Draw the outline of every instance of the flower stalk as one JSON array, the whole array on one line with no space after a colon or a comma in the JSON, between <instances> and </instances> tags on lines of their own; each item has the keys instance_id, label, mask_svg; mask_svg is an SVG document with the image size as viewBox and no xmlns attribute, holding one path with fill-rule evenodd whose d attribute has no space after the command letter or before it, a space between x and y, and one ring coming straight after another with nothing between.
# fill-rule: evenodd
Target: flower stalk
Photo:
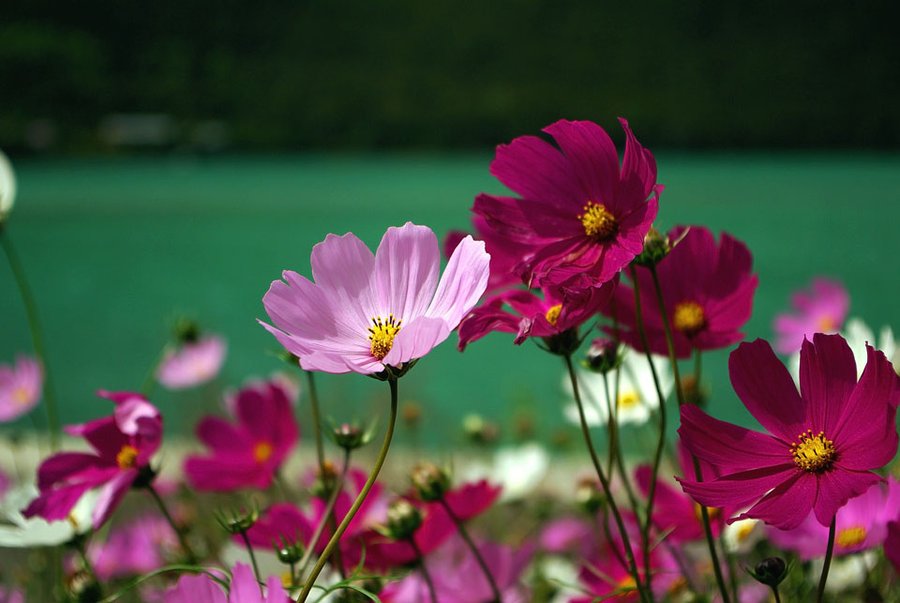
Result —
<instances>
[{"instance_id":1,"label":"flower stalk","mask_svg":"<svg viewBox=\"0 0 900 603\"><path fill-rule=\"evenodd\" d=\"M476 561L488 582L493 595L493 600L489 603L501 603L501 594L491 571L465 527L464 523L452 509L443 496L437 499L455 525L459 533L472 553Z\"/></svg>"},{"instance_id":2,"label":"flower stalk","mask_svg":"<svg viewBox=\"0 0 900 603\"><path fill-rule=\"evenodd\" d=\"M836 531L836 515L830 523L829 532L824 562L818 585L816 603L822 603L824 598L824 594L834 550L835 537Z\"/></svg>"}]
</instances>

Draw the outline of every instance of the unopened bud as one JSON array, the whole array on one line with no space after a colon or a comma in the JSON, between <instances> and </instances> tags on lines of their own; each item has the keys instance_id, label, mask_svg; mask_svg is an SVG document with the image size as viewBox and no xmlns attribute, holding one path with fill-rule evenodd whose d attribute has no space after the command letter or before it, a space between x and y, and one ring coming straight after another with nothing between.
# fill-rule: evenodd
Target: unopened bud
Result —
<instances>
[{"instance_id":1,"label":"unopened bud","mask_svg":"<svg viewBox=\"0 0 900 603\"><path fill-rule=\"evenodd\" d=\"M275 547L275 552L277 557L280 562L286 565L296 564L302 559L304 550L302 544L297 542L289 543L283 541L281 545Z\"/></svg>"},{"instance_id":2,"label":"unopened bud","mask_svg":"<svg viewBox=\"0 0 900 603\"><path fill-rule=\"evenodd\" d=\"M648 267L654 266L660 262L671 251L672 247L667 237L661 234L656 229L651 227L645 236L643 250L633 261L638 265Z\"/></svg>"},{"instance_id":3,"label":"unopened bud","mask_svg":"<svg viewBox=\"0 0 900 603\"><path fill-rule=\"evenodd\" d=\"M367 444L371 439L371 431L363 429L355 425L344 423L339 426L334 428L331 433L332 438L337 445L347 451L351 451Z\"/></svg>"},{"instance_id":4,"label":"unopened bud","mask_svg":"<svg viewBox=\"0 0 900 603\"><path fill-rule=\"evenodd\" d=\"M193 320L185 318L181 318L176 322L175 329L175 336L177 341L182 344L185 343L195 343L200 337L200 329L198 324Z\"/></svg>"},{"instance_id":5,"label":"unopened bud","mask_svg":"<svg viewBox=\"0 0 900 603\"><path fill-rule=\"evenodd\" d=\"M421 511L407 500L400 499L391 503L387 511L386 534L391 538L397 540L407 540L412 537L416 530L421 526L423 519Z\"/></svg>"},{"instance_id":6,"label":"unopened bud","mask_svg":"<svg viewBox=\"0 0 900 603\"><path fill-rule=\"evenodd\" d=\"M468 414L463 421L463 430L467 438L473 442L479 444L488 444L492 443L498 439L500 431L497 425L484 419L481 415L475 414Z\"/></svg>"},{"instance_id":7,"label":"unopened bud","mask_svg":"<svg viewBox=\"0 0 900 603\"><path fill-rule=\"evenodd\" d=\"M752 571L747 570L755 579L761 583L774 588L778 586L786 577L789 571L789 568L783 559L779 557L770 557L764 559L758 563Z\"/></svg>"},{"instance_id":8,"label":"unopened bud","mask_svg":"<svg viewBox=\"0 0 900 603\"><path fill-rule=\"evenodd\" d=\"M593 340L587 352L586 357L583 363L586 368L598 373L606 373L614 369L619 365L621 360L619 343L609 338L601 337Z\"/></svg>"},{"instance_id":9,"label":"unopened bud","mask_svg":"<svg viewBox=\"0 0 900 603\"><path fill-rule=\"evenodd\" d=\"M576 502L587 514L592 515L596 514L603 506L605 502L605 498L597 482L592 479L583 479L578 484L576 488L575 497Z\"/></svg>"},{"instance_id":10,"label":"unopened bud","mask_svg":"<svg viewBox=\"0 0 900 603\"><path fill-rule=\"evenodd\" d=\"M418 495L422 500L427 502L440 500L450 488L450 478L447 472L432 463L423 462L417 465L411 472L411 478L412 484Z\"/></svg>"},{"instance_id":11,"label":"unopened bud","mask_svg":"<svg viewBox=\"0 0 900 603\"><path fill-rule=\"evenodd\" d=\"M228 513L224 512L220 512L216 513L216 520L225 530L231 534L242 534L247 532L256 522L259 518L259 510L255 503L250 510L240 509L235 509Z\"/></svg>"}]
</instances>

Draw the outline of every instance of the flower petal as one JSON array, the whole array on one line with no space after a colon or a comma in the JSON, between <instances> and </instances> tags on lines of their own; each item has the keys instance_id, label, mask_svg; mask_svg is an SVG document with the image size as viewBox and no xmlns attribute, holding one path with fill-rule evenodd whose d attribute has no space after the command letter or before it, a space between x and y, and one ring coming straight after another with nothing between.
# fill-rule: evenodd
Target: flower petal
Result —
<instances>
[{"instance_id":1,"label":"flower petal","mask_svg":"<svg viewBox=\"0 0 900 603\"><path fill-rule=\"evenodd\" d=\"M838 466L831 470L818 474L818 489L814 509L816 517L823 526L829 526L839 508L845 505L848 500L864 493L873 485L882 481L882 478L875 474L867 471L847 471Z\"/></svg>"},{"instance_id":2,"label":"flower petal","mask_svg":"<svg viewBox=\"0 0 900 603\"><path fill-rule=\"evenodd\" d=\"M838 335L825 335L820 333L813 336L813 343L804 338L800 354L800 385L802 397L806 404L813 432L825 431L826 436L833 439L839 419L846 404L856 385L857 374L853 353L843 338Z\"/></svg>"},{"instance_id":3,"label":"flower petal","mask_svg":"<svg viewBox=\"0 0 900 603\"><path fill-rule=\"evenodd\" d=\"M438 285L434 298L425 313L427 317L442 319L450 330L455 329L464 316L474 307L486 289L489 274L490 257L485 250L485 243L466 237L459 244L451 257Z\"/></svg>"},{"instance_id":4,"label":"flower petal","mask_svg":"<svg viewBox=\"0 0 900 603\"><path fill-rule=\"evenodd\" d=\"M698 458L720 468L723 472L728 473L793 463L789 449L785 444L770 436L715 419L694 405L686 405L681 408L681 426L678 431L686 447ZM686 475L692 475L690 468L685 466Z\"/></svg>"},{"instance_id":5,"label":"flower petal","mask_svg":"<svg viewBox=\"0 0 900 603\"><path fill-rule=\"evenodd\" d=\"M437 285L440 261L440 254L436 236L430 228L407 222L402 228L392 227L387 229L376 252L374 274L379 316L386 319L389 313L408 323L423 314L431 301Z\"/></svg>"},{"instance_id":6,"label":"flower petal","mask_svg":"<svg viewBox=\"0 0 900 603\"><path fill-rule=\"evenodd\" d=\"M315 245L312 250L310 261L315 284L321 288L334 308L344 310L341 316L335 311L336 318L347 326L365 333L373 314L378 309L374 283L375 257L365 244L351 232L341 236L331 234L327 235L325 240Z\"/></svg>"},{"instance_id":7,"label":"flower petal","mask_svg":"<svg viewBox=\"0 0 900 603\"><path fill-rule=\"evenodd\" d=\"M798 472L794 465L783 465L734 473L722 476L711 481L697 482L691 479L675 477L685 492L698 502L706 506L728 508L745 508L748 504L761 498L768 492L784 483L791 481ZM811 498L809 509L813 505Z\"/></svg>"},{"instance_id":8,"label":"flower petal","mask_svg":"<svg viewBox=\"0 0 900 603\"><path fill-rule=\"evenodd\" d=\"M560 120L543 129L552 136L563 152L579 185L576 195L570 198L574 206L580 207L589 201L604 204L611 212L616 213L615 184L619 176L619 167L618 156L615 145L606 132L598 125L589 121L578 121Z\"/></svg>"},{"instance_id":9,"label":"flower petal","mask_svg":"<svg viewBox=\"0 0 900 603\"><path fill-rule=\"evenodd\" d=\"M381 362L386 365L398 367L404 363L424 356L432 349L447 338L451 332L446 322L439 318L433 318L422 316L412 321L409 325L404 325L394 339L391 350Z\"/></svg>"},{"instance_id":10,"label":"flower petal","mask_svg":"<svg viewBox=\"0 0 900 603\"><path fill-rule=\"evenodd\" d=\"M581 195L570 161L557 149L545 141L535 136L523 136L515 139L508 145L497 146L495 158L490 165L490 172L510 189L525 198L540 201L545 201L558 207L578 206Z\"/></svg>"},{"instance_id":11,"label":"flower petal","mask_svg":"<svg viewBox=\"0 0 900 603\"><path fill-rule=\"evenodd\" d=\"M755 518L782 530L788 530L797 527L802 521L808 517L816 499L817 487L816 477L812 474L800 471L786 481L776 487L755 505L735 519Z\"/></svg>"}]
</instances>

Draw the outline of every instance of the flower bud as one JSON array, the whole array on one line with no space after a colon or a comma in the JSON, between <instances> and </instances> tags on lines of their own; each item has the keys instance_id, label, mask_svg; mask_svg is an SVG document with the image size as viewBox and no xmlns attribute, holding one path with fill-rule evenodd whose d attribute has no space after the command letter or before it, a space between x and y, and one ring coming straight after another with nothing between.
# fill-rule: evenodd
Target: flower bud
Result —
<instances>
[{"instance_id":1,"label":"flower bud","mask_svg":"<svg viewBox=\"0 0 900 603\"><path fill-rule=\"evenodd\" d=\"M297 542L291 543L283 541L281 545L275 547L275 552L277 557L280 562L286 565L296 564L303 558L303 548L302 544Z\"/></svg>"},{"instance_id":2,"label":"flower bud","mask_svg":"<svg viewBox=\"0 0 900 603\"><path fill-rule=\"evenodd\" d=\"M667 237L661 234L656 229L651 227L645 236L643 250L633 261L638 265L648 267L657 265L671 251L672 247Z\"/></svg>"},{"instance_id":3,"label":"flower bud","mask_svg":"<svg viewBox=\"0 0 900 603\"><path fill-rule=\"evenodd\" d=\"M621 363L620 346L617 341L605 337L601 337L593 340L587 352L583 365L592 371L603 374L615 369Z\"/></svg>"},{"instance_id":4,"label":"flower bud","mask_svg":"<svg viewBox=\"0 0 900 603\"><path fill-rule=\"evenodd\" d=\"M387 513L386 529L385 534L391 538L397 540L409 540L422 523L423 519L421 511L405 499L399 499L392 502L389 506Z\"/></svg>"},{"instance_id":5,"label":"flower bud","mask_svg":"<svg viewBox=\"0 0 900 603\"><path fill-rule=\"evenodd\" d=\"M255 524L259 517L259 510L255 503L249 510L241 509L234 509L230 513L220 512L216 512L216 521L228 532L233 535L245 533Z\"/></svg>"},{"instance_id":6,"label":"flower bud","mask_svg":"<svg viewBox=\"0 0 900 603\"><path fill-rule=\"evenodd\" d=\"M773 588L777 587L786 577L790 569L782 558L778 557L768 557L759 562L753 570L748 570L751 575L759 582Z\"/></svg>"},{"instance_id":7,"label":"flower bud","mask_svg":"<svg viewBox=\"0 0 900 603\"><path fill-rule=\"evenodd\" d=\"M194 321L183 317L178 319L175 326L175 337L179 344L194 343L198 341L200 337L200 329L198 324Z\"/></svg>"},{"instance_id":8,"label":"flower bud","mask_svg":"<svg viewBox=\"0 0 900 603\"><path fill-rule=\"evenodd\" d=\"M365 445L371 441L372 431L371 429L364 430L358 426L344 423L332 429L331 434L333 440L338 446L347 451L351 451Z\"/></svg>"},{"instance_id":9,"label":"flower bud","mask_svg":"<svg viewBox=\"0 0 900 603\"><path fill-rule=\"evenodd\" d=\"M332 491L336 484L338 474L334 465L331 461L325 460L317 473L316 478L311 487L312 494L317 498L324 500L328 499Z\"/></svg>"},{"instance_id":10,"label":"flower bud","mask_svg":"<svg viewBox=\"0 0 900 603\"><path fill-rule=\"evenodd\" d=\"M4 223L13 207L16 196L16 178L11 164L4 153L0 150L0 226Z\"/></svg>"},{"instance_id":11,"label":"flower bud","mask_svg":"<svg viewBox=\"0 0 900 603\"><path fill-rule=\"evenodd\" d=\"M418 495L422 500L427 502L440 500L450 488L450 478L448 472L431 463L424 462L418 464L411 472L411 478L412 484Z\"/></svg>"},{"instance_id":12,"label":"flower bud","mask_svg":"<svg viewBox=\"0 0 900 603\"><path fill-rule=\"evenodd\" d=\"M596 480L588 478L580 481L576 487L575 498L576 502L587 514L592 515L596 514L602 508L605 503L605 498Z\"/></svg>"},{"instance_id":13,"label":"flower bud","mask_svg":"<svg viewBox=\"0 0 900 603\"><path fill-rule=\"evenodd\" d=\"M489 444L497 440L499 436L499 429L496 424L485 420L481 415L475 414L469 414L463 420L463 430L467 438L473 442L479 444Z\"/></svg>"}]
</instances>

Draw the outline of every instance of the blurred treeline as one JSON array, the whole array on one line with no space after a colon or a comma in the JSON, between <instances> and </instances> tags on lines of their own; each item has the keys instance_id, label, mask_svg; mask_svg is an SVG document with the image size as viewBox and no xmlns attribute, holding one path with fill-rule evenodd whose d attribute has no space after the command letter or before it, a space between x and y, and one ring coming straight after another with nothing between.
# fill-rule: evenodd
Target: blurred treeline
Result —
<instances>
[{"instance_id":1,"label":"blurred treeline","mask_svg":"<svg viewBox=\"0 0 900 603\"><path fill-rule=\"evenodd\" d=\"M315 148L440 147L488 146L537 129L560 117L592 118L612 126L614 115L628 116L640 137L659 147L893 147L900 141L900 40L897 1L827 2L809 0L594 2L570 0L486 0L479 2L432 0L278 0L263 2L224 0L79 0L6 0L0 4L0 147L73 152L104 150L101 123L112 114L157 114L171 121L173 146L184 144L188 133L212 129L215 139L237 149L286 150Z\"/></svg>"}]
</instances>

